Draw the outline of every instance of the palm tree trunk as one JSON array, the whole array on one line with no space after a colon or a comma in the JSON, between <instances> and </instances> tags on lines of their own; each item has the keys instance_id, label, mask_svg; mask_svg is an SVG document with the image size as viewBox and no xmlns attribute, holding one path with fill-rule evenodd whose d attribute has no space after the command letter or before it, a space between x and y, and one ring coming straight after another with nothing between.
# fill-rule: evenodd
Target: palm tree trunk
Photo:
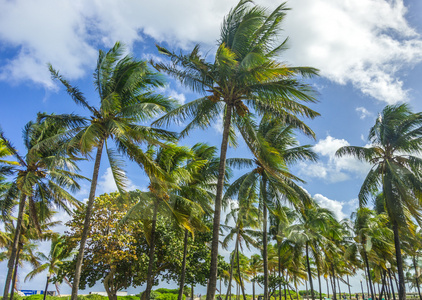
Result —
<instances>
[{"instance_id":1,"label":"palm tree trunk","mask_svg":"<svg viewBox=\"0 0 422 300\"><path fill-rule=\"evenodd\" d=\"M230 274L228 286L225 300L227 300L230 293L230 299L231 297L231 285L233 277L233 273L234 259L234 253L231 260L230 270ZM238 245L238 237L236 237L235 252L236 252Z\"/></svg>"},{"instance_id":2,"label":"palm tree trunk","mask_svg":"<svg viewBox=\"0 0 422 300\"><path fill-rule=\"evenodd\" d=\"M416 285L418 292L418 293L420 300L422 300L422 296L420 290L419 282L418 278L418 274L416 262L416 257L413 257L413 264L415 271L415 275Z\"/></svg>"},{"instance_id":3,"label":"palm tree trunk","mask_svg":"<svg viewBox=\"0 0 422 300\"><path fill-rule=\"evenodd\" d=\"M90 220L94 203L97 183L100 165L102 153L104 142L104 137L99 142L97 147L97 151L95 161L88 202L87 204L83 230L81 236L79 252L77 257L76 266L72 288L71 299L69 300L77 300L80 278L83 260L84 254L84 250L89 233L90 224Z\"/></svg>"},{"instance_id":4,"label":"palm tree trunk","mask_svg":"<svg viewBox=\"0 0 422 300\"><path fill-rule=\"evenodd\" d=\"M215 204L213 226L213 235L212 239L211 252L210 275L208 284L207 289L207 293L206 300L214 300L217 280L218 255L219 239L219 234L221 211L222 193L223 193L225 173L226 162L226 158L228 143L229 132L231 123L232 105L228 104L226 107L226 112L224 120L223 134L220 153L219 172L217 183Z\"/></svg>"},{"instance_id":5,"label":"palm tree trunk","mask_svg":"<svg viewBox=\"0 0 422 300\"><path fill-rule=\"evenodd\" d=\"M182 270L179 288L178 300L182 300L184 286L186 269L186 261L187 253L188 235L188 231L189 230L185 229L184 242L184 248L182 264Z\"/></svg>"},{"instance_id":6,"label":"palm tree trunk","mask_svg":"<svg viewBox=\"0 0 422 300\"><path fill-rule=\"evenodd\" d=\"M369 265L366 252L365 249L363 249L365 265L364 271L365 271L366 278L365 282L366 281L368 297L369 299L369 293L371 293L372 300L373 298L374 300L373 295L373 291L372 286L371 282L372 283L370 274Z\"/></svg>"},{"instance_id":7,"label":"palm tree trunk","mask_svg":"<svg viewBox=\"0 0 422 300\"><path fill-rule=\"evenodd\" d=\"M5 283L3 298L4 300L8 300L10 286L10 282L11 282L18 248L18 243L20 239L20 236L22 223L24 211L26 199L26 195L25 194L21 192L18 211L18 215L16 227L15 234L12 246L11 253L8 263L8 270L6 278Z\"/></svg>"},{"instance_id":8,"label":"palm tree trunk","mask_svg":"<svg viewBox=\"0 0 422 300\"><path fill-rule=\"evenodd\" d=\"M349 299L351 300L352 296L351 295L351 290L350 285L349 278L348 274L346 275L348 288L349 294Z\"/></svg>"},{"instance_id":9,"label":"palm tree trunk","mask_svg":"<svg viewBox=\"0 0 422 300\"><path fill-rule=\"evenodd\" d=\"M14 292L16 285L18 271L19 261L20 252L21 252L23 246L22 243L19 243L18 250L16 256L15 264L14 269L13 277L12 282L12 286L10 294L10 299L13 300L14 296Z\"/></svg>"},{"instance_id":10,"label":"palm tree trunk","mask_svg":"<svg viewBox=\"0 0 422 300\"><path fill-rule=\"evenodd\" d=\"M255 281L253 281L253 287L252 285L253 291L252 289L253 295L252 300L255 300Z\"/></svg>"},{"instance_id":11,"label":"palm tree trunk","mask_svg":"<svg viewBox=\"0 0 422 300\"><path fill-rule=\"evenodd\" d=\"M327 295L329 299L330 297L330 293L328 281L328 275L326 279L325 277L326 281L327 289Z\"/></svg>"},{"instance_id":12,"label":"palm tree trunk","mask_svg":"<svg viewBox=\"0 0 422 300\"><path fill-rule=\"evenodd\" d=\"M246 297L244 288L242 280L242 278L240 270L239 251L239 248L238 246L236 251L237 259L237 267L239 279L240 287L242 291L243 299L244 300L246 300Z\"/></svg>"},{"instance_id":13,"label":"palm tree trunk","mask_svg":"<svg viewBox=\"0 0 422 300\"><path fill-rule=\"evenodd\" d=\"M278 275L280 279L281 277L281 259L280 255L279 242L277 242L278 259ZM281 291L281 282L279 285L279 300L282 300Z\"/></svg>"},{"instance_id":14,"label":"palm tree trunk","mask_svg":"<svg viewBox=\"0 0 422 300\"><path fill-rule=\"evenodd\" d=\"M403 261L401 253L401 249L399 237L399 230L397 221L394 221L393 224L394 239L395 245L396 254L397 268L399 280L399 289L398 293L399 297L399 300L406 300L406 296L405 281L403 267Z\"/></svg>"},{"instance_id":15,"label":"palm tree trunk","mask_svg":"<svg viewBox=\"0 0 422 300\"><path fill-rule=\"evenodd\" d=\"M195 299L194 298L194 286L192 283L191 288L191 300ZM149 300L148 298L147 300Z\"/></svg>"},{"instance_id":16,"label":"palm tree trunk","mask_svg":"<svg viewBox=\"0 0 422 300\"><path fill-rule=\"evenodd\" d=\"M50 277L50 275L47 276L46 284L44 292L44 295L43 300L47 300L46 299L48 288Z\"/></svg>"},{"instance_id":17,"label":"palm tree trunk","mask_svg":"<svg viewBox=\"0 0 422 300\"><path fill-rule=\"evenodd\" d=\"M260 190L262 194L262 202L263 216L263 258L264 280L264 296L263 300L269 300L268 297L268 287L269 283L268 272L268 247L267 242L268 244L267 235L267 210L266 205L267 201L266 192L266 176L264 175L262 179L262 185L260 188Z\"/></svg>"},{"instance_id":18,"label":"palm tree trunk","mask_svg":"<svg viewBox=\"0 0 422 300\"><path fill-rule=\"evenodd\" d=\"M306 242L305 246L306 252L307 268L309 280L311 292L311 296L312 300L315 300L314 290L313 287L313 283L311 271L309 259L309 249L308 242Z\"/></svg>"},{"instance_id":19,"label":"palm tree trunk","mask_svg":"<svg viewBox=\"0 0 422 300\"><path fill-rule=\"evenodd\" d=\"M317 263L318 282L319 290L319 296L320 300L322 300L322 287L320 275L319 263Z\"/></svg>"},{"instance_id":20,"label":"palm tree trunk","mask_svg":"<svg viewBox=\"0 0 422 300\"><path fill-rule=\"evenodd\" d=\"M332 288L333 292L333 299L336 300L336 290L335 275L335 271L333 263L331 261L332 276L333 290Z\"/></svg>"},{"instance_id":21,"label":"palm tree trunk","mask_svg":"<svg viewBox=\"0 0 422 300\"><path fill-rule=\"evenodd\" d=\"M151 291L152 290L153 280L154 275L153 274L154 259L155 253L155 240L156 224L157 218L158 204L157 199L154 203L153 220L152 219L150 243L149 260L147 278L147 284L146 289L144 293L144 300L149 300Z\"/></svg>"},{"instance_id":22,"label":"palm tree trunk","mask_svg":"<svg viewBox=\"0 0 422 300\"><path fill-rule=\"evenodd\" d=\"M385 285L385 281L386 271L384 270L381 279L382 277L382 285L381 290L379 296L379 300L382 300L383 292L384 294Z\"/></svg>"},{"instance_id":23,"label":"palm tree trunk","mask_svg":"<svg viewBox=\"0 0 422 300\"><path fill-rule=\"evenodd\" d=\"M342 299L342 294L340 286L340 281L338 276L337 279L337 280L339 292L339 299ZM375 300L374 298L373 300Z\"/></svg>"}]
</instances>

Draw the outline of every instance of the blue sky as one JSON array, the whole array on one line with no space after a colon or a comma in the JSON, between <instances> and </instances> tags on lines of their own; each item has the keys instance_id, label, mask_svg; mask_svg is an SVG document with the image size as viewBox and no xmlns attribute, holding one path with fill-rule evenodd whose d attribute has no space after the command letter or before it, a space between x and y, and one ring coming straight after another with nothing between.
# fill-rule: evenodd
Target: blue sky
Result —
<instances>
[{"instance_id":1,"label":"blue sky","mask_svg":"<svg viewBox=\"0 0 422 300\"><path fill-rule=\"evenodd\" d=\"M369 166L350 158L335 158L334 153L341 145L366 145L367 134L377 115L385 105L406 102L416 111L422 111L422 63L422 0L367 0L353 1L321 0L290 0L280 39L289 36L289 48L280 59L291 66L311 66L320 69L321 76L308 82L319 92L318 103L312 106L322 117L307 122L317 135L316 141L298 135L301 144L313 144L321 159L316 163L301 163L292 170L308 183L303 187L323 206L333 209L339 218L348 217L357 205L357 192ZM50 77L46 64L50 63L84 92L91 104L98 105L98 99L92 85L92 76L99 48L107 49L117 41L123 41L136 58L143 59L160 59L154 45L159 44L176 51L191 49L195 43L200 43L203 51L212 57L223 17L237 2L233 0L194 1L184 0L175 1L169 0L147 1L80 0L66 1L42 0L36 2L0 0L0 124L6 134L22 152L21 130L39 111L51 113L83 113ZM220 146L221 124L217 123L205 132L197 131L180 143L190 145L200 141ZM198 97L168 77L168 85L161 92L182 102L189 101ZM128 163L127 172L133 188L145 188L147 183L140 168ZM97 195L114 190L107 163L103 161ZM31 281L23 284L23 273L29 270L26 266L20 276L22 288L38 288L44 285L44 275ZM229 156L251 156L241 142L238 148L229 150ZM92 172L92 162L86 162L80 166L88 178ZM89 184L85 183L77 196L81 200L87 198ZM275 1L260 0L255 3L268 7L281 4ZM2 288L4 275L0 273L0 288ZM68 289L63 286L63 294Z\"/></svg>"}]
</instances>

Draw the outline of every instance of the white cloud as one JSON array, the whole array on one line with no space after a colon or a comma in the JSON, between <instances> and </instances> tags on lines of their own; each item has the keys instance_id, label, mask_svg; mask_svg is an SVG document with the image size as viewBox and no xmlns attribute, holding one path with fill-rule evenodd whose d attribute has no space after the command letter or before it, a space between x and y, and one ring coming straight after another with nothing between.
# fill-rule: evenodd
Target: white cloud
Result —
<instances>
[{"instance_id":1,"label":"white cloud","mask_svg":"<svg viewBox=\"0 0 422 300\"><path fill-rule=\"evenodd\" d=\"M300 174L316 178L320 178L332 182L336 182L348 180L351 175L363 177L369 171L370 165L364 162L362 162L353 157L349 156L337 157L335 154L338 149L344 146L349 146L350 144L345 139L337 139L328 135L325 139L319 141L312 149L320 156L320 160L315 163L307 163L303 162L299 165L300 169Z\"/></svg>"},{"instance_id":2,"label":"white cloud","mask_svg":"<svg viewBox=\"0 0 422 300\"><path fill-rule=\"evenodd\" d=\"M69 79L80 78L95 66L97 47L111 47L117 39L132 46L134 42L143 41L143 35L148 35L160 43L165 41L173 49L181 48L186 49L197 43L203 44L203 50L207 51L215 45L223 18L232 6L238 4L236 0L193 1L186 0L174 1L170 0L148 1L127 0L123 3L112 0L97 1L93 0L41 0L36 2L0 0L0 40L3 50L17 53L1 63L0 80L18 81L29 80L50 89L54 87L45 64L49 61ZM283 25L284 33L290 36L289 49L283 59L296 65L307 65L319 68L322 75L339 84L350 83L363 93L390 104L405 100L409 93L404 87L398 72L422 62L422 38L406 21L407 10L402 0L381 0L341 1L333 0L297 0L288 3L290 10ZM257 4L270 7L275 5L272 0L259 0Z\"/></svg>"},{"instance_id":3,"label":"white cloud","mask_svg":"<svg viewBox=\"0 0 422 300\"><path fill-rule=\"evenodd\" d=\"M105 193L117 192L117 187L115 183L113 175L110 167L109 166L104 174L103 174L98 182L97 188L97 195ZM139 187L134 184L133 183L133 182L128 179L126 183L128 192L130 190L140 189Z\"/></svg>"},{"instance_id":4,"label":"white cloud","mask_svg":"<svg viewBox=\"0 0 422 300\"><path fill-rule=\"evenodd\" d=\"M339 84L351 83L363 93L390 104L405 100L408 96L408 92L403 87L403 83L398 75L398 71L402 70L403 66L410 66L414 63L420 63L422 59L422 41L419 34L409 26L405 18L407 10L402 1L371 0L357 1L311 0L298 0L287 3L293 10L286 15L285 30L290 37L291 51L288 52L288 57L297 63L316 67L320 69L322 75Z\"/></svg>"},{"instance_id":5,"label":"white cloud","mask_svg":"<svg viewBox=\"0 0 422 300\"><path fill-rule=\"evenodd\" d=\"M370 116L374 115L370 112L364 107L357 107L356 110L356 112L358 112L360 116L360 119L364 119L369 116Z\"/></svg>"},{"instance_id":6,"label":"white cloud","mask_svg":"<svg viewBox=\"0 0 422 300\"><path fill-rule=\"evenodd\" d=\"M320 194L315 194L313 197L316 201L321 207L326 208L332 211L338 220L343 220L346 216L346 214L342 212L343 208L343 203L340 202L335 200L332 200Z\"/></svg>"}]
</instances>

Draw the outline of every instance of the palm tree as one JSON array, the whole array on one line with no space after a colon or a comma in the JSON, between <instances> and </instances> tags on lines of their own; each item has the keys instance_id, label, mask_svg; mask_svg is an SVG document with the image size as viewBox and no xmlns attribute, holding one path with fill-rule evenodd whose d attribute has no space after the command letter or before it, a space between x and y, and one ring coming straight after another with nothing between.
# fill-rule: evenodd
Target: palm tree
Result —
<instances>
[{"instance_id":1,"label":"palm tree","mask_svg":"<svg viewBox=\"0 0 422 300\"><path fill-rule=\"evenodd\" d=\"M51 277L55 275L58 271L61 265L67 260L71 258L73 254L66 245L65 237L56 235L52 238L50 251L48 257L39 251L38 256L46 262L38 266L33 270L26 275L25 281L32 278L38 274L46 270L48 271L47 276L46 284L44 292L44 300L45 300L47 295L48 287ZM59 294L58 284L59 283L55 283L56 289Z\"/></svg>"},{"instance_id":2,"label":"palm tree","mask_svg":"<svg viewBox=\"0 0 422 300\"><path fill-rule=\"evenodd\" d=\"M220 161L215 204L212 247L212 256L210 270L211 274L207 290L207 300L214 298L216 288L217 272L218 241L227 148L229 140L234 141L235 137L234 127L240 119L247 118L253 111L261 115L267 113L284 121L289 124L294 124L309 135L314 135L310 130L297 116L314 118L319 115L304 104L315 102L310 86L302 83L296 76L308 77L316 74L317 70L312 68L290 67L277 61L282 51L286 49L286 41L276 43L286 8L284 3L271 12L258 6L250 6L251 0L241 0L237 6L233 8L224 20L216 54L213 62L209 62L200 55L200 48L198 44L188 55L177 54L159 46L159 51L171 59L172 64L156 63L155 68L177 78L181 83L204 96L186 104L159 119L155 124L168 124L172 121L180 122L192 117L192 120L181 133L184 137L195 128L206 128L223 114L223 131L220 152Z\"/></svg>"},{"instance_id":3,"label":"palm tree","mask_svg":"<svg viewBox=\"0 0 422 300\"><path fill-rule=\"evenodd\" d=\"M199 161L203 161L204 165L197 170L192 175L192 180L183 182L175 192L175 194L179 196L176 201L176 211L181 211L186 210L185 214L189 216L189 221L195 230L210 230L202 223L203 215L210 216L212 215L212 209L211 205L215 196L214 190L218 175L218 163L219 159L216 155L216 148L200 143L193 145L192 149L194 156L194 160ZM188 229L184 229L184 250L183 254L181 278L180 277L178 300L182 299L183 292L185 281L186 263L187 249L189 233ZM201 209L191 209L197 207L198 204ZM197 204L192 207L191 203ZM187 161L188 165L191 161ZM225 173L229 176L228 172Z\"/></svg>"},{"instance_id":4,"label":"palm tree","mask_svg":"<svg viewBox=\"0 0 422 300\"><path fill-rule=\"evenodd\" d=\"M105 146L112 173L118 189L122 194L125 190L125 176L122 166L123 162L119 160L114 150L108 146L108 139L114 141L120 153L124 153L141 165L150 173L157 170L139 146L144 143L157 143L159 138L174 138L172 133L137 124L146 121L158 114L174 108L175 102L160 95L153 93L153 88L163 86L162 78L156 73L152 72L144 61L138 61L129 56L123 56L125 49L118 41L107 53L100 50L96 69L94 73L94 84L99 94L100 102L100 107L96 108L90 105L82 94L77 88L72 86L50 65L51 75L63 84L74 101L88 110L91 115L87 118L80 117L73 115L66 115L54 116L54 120L64 122L73 127L72 131L76 133L73 143L84 154L90 154L95 147L96 149L94 168L86 211L84 229L81 238L72 290L71 300L76 300L78 291L84 250L89 229L90 218L92 211L103 148Z\"/></svg>"},{"instance_id":5,"label":"palm tree","mask_svg":"<svg viewBox=\"0 0 422 300\"><path fill-rule=\"evenodd\" d=\"M194 175L208 162L203 159L196 160L194 152L188 147L178 146L174 144L166 144L160 147L150 146L146 154L148 158L161 172L146 172L150 182L149 188L149 192L145 192L137 193L140 200L131 210L128 215L129 216L133 213L142 213L141 210L145 210L145 203L151 204L147 210L153 214L151 219L151 214L146 216L147 223L150 223L149 242L150 249L149 254L149 261L147 279L147 286L143 296L144 299L149 299L154 277L153 271L154 263L157 215L159 210L168 212L175 217L176 221L184 228L193 231L193 225L186 212L198 210L202 212L201 207L190 199L185 198L176 192L180 187L185 185L194 180Z\"/></svg>"},{"instance_id":6,"label":"palm tree","mask_svg":"<svg viewBox=\"0 0 422 300\"><path fill-rule=\"evenodd\" d=\"M29 204L29 214L35 227L41 232L36 207L37 202L44 203L52 209L58 207L63 209L70 214L69 204L78 207L79 202L65 190L75 191L79 189L78 179L83 179L84 177L75 173L78 169L74 161L78 159L72 155L68 155L68 148L64 146L64 139L57 137L62 135L64 131L63 127L45 120L34 122L29 122L25 127L23 134L24 142L27 152L24 157L18 154L17 150L13 146L10 141L5 138L3 132L0 132L0 137L12 155L13 154L19 166L14 169L17 174L9 188L5 193L3 201L5 207L11 207L16 199L19 198L19 205L14 237L12 245L7 274L3 299L7 300L14 266L17 255L23 220L26 205Z\"/></svg>"},{"instance_id":7,"label":"palm tree","mask_svg":"<svg viewBox=\"0 0 422 300\"><path fill-rule=\"evenodd\" d=\"M241 197L248 197L241 194L247 192L249 187L253 187L259 191L260 207L262 211L263 240L264 292L264 300L268 299L268 267L267 246L268 242L267 231L267 225L268 221L267 210L273 211L284 202L295 205L297 209L303 209L304 205L310 203L309 195L295 182L303 182L299 178L290 173L288 167L294 163L301 160L316 160L316 154L310 149L311 145L298 146L298 142L293 135L293 126L288 126L281 120L264 116L261 120L259 127L248 121L244 122L241 126L243 136L248 147L252 152L256 159L240 159L229 161L234 166L243 166L254 167L253 170L245 174L235 181L228 189L225 197L233 197L237 194ZM279 215L282 219L287 219L287 215ZM280 210L281 214L285 211Z\"/></svg>"},{"instance_id":8,"label":"palm tree","mask_svg":"<svg viewBox=\"0 0 422 300\"><path fill-rule=\"evenodd\" d=\"M231 280L234 272L233 271L234 261L236 257L238 279L242 292L244 300L246 300L245 289L240 270L239 252L239 248L242 248L242 240L250 251L250 245L258 248L256 239L258 236L257 230L259 227L259 211L255 205L257 198L252 186L250 191L247 198L239 198L239 200L236 204L232 203L232 207L230 213L227 215L225 228L229 230L229 232L223 241L222 246L227 249L229 242L235 239L235 246L231 260L230 277L226 296L226 300L231 290ZM232 218L236 222L234 227L227 226L228 223Z\"/></svg>"},{"instance_id":9,"label":"palm tree","mask_svg":"<svg viewBox=\"0 0 422 300\"><path fill-rule=\"evenodd\" d=\"M261 274L262 272L262 258L259 254L256 254L252 255L249 261L249 267L248 271L251 278L252 284L252 290L253 292L252 299L255 300L255 286L256 278L260 272Z\"/></svg>"},{"instance_id":10,"label":"palm tree","mask_svg":"<svg viewBox=\"0 0 422 300\"><path fill-rule=\"evenodd\" d=\"M321 248L320 245L323 245L329 241L325 236L327 232L327 228L338 222L335 219L333 212L328 209L319 207L317 203L314 203L313 206L302 211L298 220L287 229L288 230L287 239L290 239L302 244L305 248L306 264L310 286L312 299L315 300L315 296L311 271L310 258L310 253L314 257L318 273L319 285L319 291L321 291L321 285L319 277L320 268L319 267L319 262L320 258L319 253Z\"/></svg>"},{"instance_id":11,"label":"palm tree","mask_svg":"<svg viewBox=\"0 0 422 300\"><path fill-rule=\"evenodd\" d=\"M422 203L421 199L422 187L421 175L422 167L422 160L413 154L420 153L422 144L422 113L412 113L407 104L396 105L386 106L377 119L375 124L370 130L368 138L371 143L369 148L353 146L342 147L337 152L337 156L352 155L361 160L371 163L372 167L365 179L360 190L358 198L361 206L365 206L373 192L381 188L384 199L384 205L393 227L399 283L399 300L405 300L406 296L405 283L399 231L406 230L409 216L413 217L422 224Z\"/></svg>"}]
</instances>

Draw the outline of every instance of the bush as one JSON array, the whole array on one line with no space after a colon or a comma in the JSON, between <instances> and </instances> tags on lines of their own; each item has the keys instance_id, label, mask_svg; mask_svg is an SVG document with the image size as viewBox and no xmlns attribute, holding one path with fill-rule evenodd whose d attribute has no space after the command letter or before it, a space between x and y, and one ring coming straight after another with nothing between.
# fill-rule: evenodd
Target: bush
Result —
<instances>
[{"instance_id":1,"label":"bush","mask_svg":"<svg viewBox=\"0 0 422 300\"><path fill-rule=\"evenodd\" d=\"M158 300L177 300L178 296L178 294L168 293L163 293L157 298L155 299ZM183 295L184 300L187 297Z\"/></svg>"},{"instance_id":2,"label":"bush","mask_svg":"<svg viewBox=\"0 0 422 300\"><path fill-rule=\"evenodd\" d=\"M179 291L179 289L172 289L160 288L154 291L158 292L162 294L171 293L171 294L175 294L177 295Z\"/></svg>"}]
</instances>

